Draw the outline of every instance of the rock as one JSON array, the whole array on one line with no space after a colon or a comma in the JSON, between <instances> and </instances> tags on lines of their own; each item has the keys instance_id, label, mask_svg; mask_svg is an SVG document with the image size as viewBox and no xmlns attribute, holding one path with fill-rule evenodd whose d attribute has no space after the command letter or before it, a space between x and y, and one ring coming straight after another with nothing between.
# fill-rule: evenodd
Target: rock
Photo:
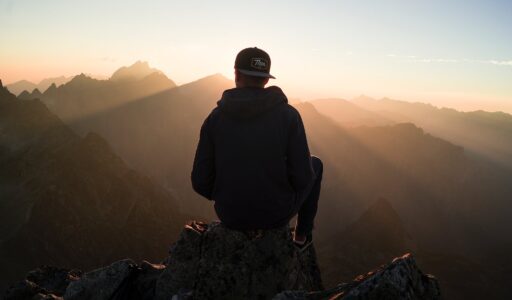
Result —
<instances>
[{"instance_id":1,"label":"rock","mask_svg":"<svg viewBox=\"0 0 512 300\"><path fill-rule=\"evenodd\" d=\"M144 260L136 270L130 280L125 281L121 287L116 291L115 296L111 299L126 300L134 299L141 300L150 300L154 299L155 293L155 287L157 279L159 278L165 267L164 265L156 264L152 264Z\"/></svg>"},{"instance_id":2,"label":"rock","mask_svg":"<svg viewBox=\"0 0 512 300\"><path fill-rule=\"evenodd\" d=\"M28 273L27 280L48 291L57 296L61 296L65 293L66 289L70 283L77 280L82 276L82 272L78 270L70 270L48 266L44 266L39 268Z\"/></svg>"},{"instance_id":3,"label":"rock","mask_svg":"<svg viewBox=\"0 0 512 300\"><path fill-rule=\"evenodd\" d=\"M178 294L179 290L193 290L195 285L195 277L201 255L201 246L203 238L203 234L207 227L202 224L193 222L193 223L186 225L175 244L171 246L170 252L170 256L166 261L166 268L156 283L156 299L164 299L170 295Z\"/></svg>"},{"instance_id":4,"label":"rock","mask_svg":"<svg viewBox=\"0 0 512 300\"><path fill-rule=\"evenodd\" d=\"M336 299L349 300L440 300L441 296L439 285L437 281L433 276L424 274L417 266L414 259L411 254L407 254L401 257L396 258L389 264L367 274L358 276L352 283L341 284L334 288L328 290L315 292L293 291L288 291L282 292L276 295L272 300L314 300L327 299L332 300Z\"/></svg>"},{"instance_id":5,"label":"rock","mask_svg":"<svg viewBox=\"0 0 512 300\"><path fill-rule=\"evenodd\" d=\"M166 269L156 283L156 299L166 299L170 295L192 293L194 298L201 299L268 299L280 291L288 289L299 289L316 290L322 287L313 246L302 253L294 247L288 226L276 229L252 233L231 230L219 223L213 223L208 225L200 223L192 223L186 226L179 239L171 249Z\"/></svg>"},{"instance_id":6,"label":"rock","mask_svg":"<svg viewBox=\"0 0 512 300\"><path fill-rule=\"evenodd\" d=\"M132 260L126 259L114 263L109 266L92 271L82 276L79 280L71 282L67 288L64 297L67 300L71 300L78 299L82 300L86 299L105 300L112 299L118 290L136 271L136 265Z\"/></svg>"},{"instance_id":7,"label":"rock","mask_svg":"<svg viewBox=\"0 0 512 300\"><path fill-rule=\"evenodd\" d=\"M40 293L36 295L30 300L63 300L63 298L55 295L53 294L46 294Z\"/></svg>"},{"instance_id":8,"label":"rock","mask_svg":"<svg viewBox=\"0 0 512 300\"><path fill-rule=\"evenodd\" d=\"M348 291L342 298L347 300L366 299L383 299L407 300L420 299L441 299L441 295L439 285L437 281L433 276L422 273L411 254L408 254L394 259L392 263L374 272L369 273L365 276L361 276L355 279L360 282L353 288Z\"/></svg>"},{"instance_id":9,"label":"rock","mask_svg":"<svg viewBox=\"0 0 512 300\"><path fill-rule=\"evenodd\" d=\"M69 270L47 266L43 266L41 267L29 272L26 279L12 286L6 291L5 298L7 300L24 299L59 299L65 293L66 289L71 282L78 280L81 275L81 272L77 270Z\"/></svg>"},{"instance_id":10,"label":"rock","mask_svg":"<svg viewBox=\"0 0 512 300\"><path fill-rule=\"evenodd\" d=\"M34 283L25 279L11 286L6 292L4 298L6 300L17 300L30 299L36 295L42 292L46 292L45 290Z\"/></svg>"}]
</instances>

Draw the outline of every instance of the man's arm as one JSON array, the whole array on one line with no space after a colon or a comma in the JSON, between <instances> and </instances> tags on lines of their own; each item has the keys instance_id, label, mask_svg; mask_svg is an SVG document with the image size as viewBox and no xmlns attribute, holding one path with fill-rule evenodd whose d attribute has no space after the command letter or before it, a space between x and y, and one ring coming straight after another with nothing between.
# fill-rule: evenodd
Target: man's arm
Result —
<instances>
[{"instance_id":1,"label":"man's arm","mask_svg":"<svg viewBox=\"0 0 512 300\"><path fill-rule=\"evenodd\" d=\"M293 188L296 192L299 192L306 188L309 183L314 180L315 176L312 166L310 152L308 147L306 135L303 123L300 114L294 109L294 115L290 124L289 130L287 156L287 163L289 180Z\"/></svg>"},{"instance_id":2,"label":"man's arm","mask_svg":"<svg viewBox=\"0 0 512 300\"><path fill-rule=\"evenodd\" d=\"M201 128L200 137L195 156L191 177L193 189L198 193L208 199L212 201L212 195L215 179L214 147L210 132L209 133L210 127L209 123L210 115L204 122Z\"/></svg>"}]
</instances>

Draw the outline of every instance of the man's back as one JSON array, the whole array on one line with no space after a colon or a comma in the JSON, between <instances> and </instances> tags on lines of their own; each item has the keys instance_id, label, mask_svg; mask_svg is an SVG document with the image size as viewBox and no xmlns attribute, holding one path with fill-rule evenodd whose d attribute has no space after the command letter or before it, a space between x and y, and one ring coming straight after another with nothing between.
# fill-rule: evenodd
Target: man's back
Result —
<instances>
[{"instance_id":1,"label":"man's back","mask_svg":"<svg viewBox=\"0 0 512 300\"><path fill-rule=\"evenodd\" d=\"M306 187L314 178L309 151L302 121L298 112L288 104L285 94L277 87L262 88L244 87L225 91L221 100L203 124L192 175L193 188L204 196L215 201L215 209L221 221L230 227L243 230L272 228L285 225L297 210L297 193Z\"/></svg>"}]
</instances>

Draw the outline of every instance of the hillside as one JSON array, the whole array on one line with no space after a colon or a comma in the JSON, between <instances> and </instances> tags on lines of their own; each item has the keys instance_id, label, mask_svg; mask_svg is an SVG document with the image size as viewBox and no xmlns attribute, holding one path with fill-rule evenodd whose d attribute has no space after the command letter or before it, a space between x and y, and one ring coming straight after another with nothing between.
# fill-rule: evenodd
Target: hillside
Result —
<instances>
[{"instance_id":1,"label":"hillside","mask_svg":"<svg viewBox=\"0 0 512 300\"><path fill-rule=\"evenodd\" d=\"M191 83L141 98L136 101L125 101L123 105L74 121L68 121L69 126L82 135L91 131L99 133L106 138L116 152L132 167L156 180L170 191L179 201L179 207L188 214L214 217L210 204L199 197L192 189L190 182L190 172L201 125L204 119L220 97L222 90L230 88L233 83L220 75L212 75ZM78 108L77 102L70 98L68 104Z\"/></svg>"},{"instance_id":2,"label":"hillside","mask_svg":"<svg viewBox=\"0 0 512 300\"><path fill-rule=\"evenodd\" d=\"M44 91L53 84L58 86L64 84L72 79L71 77L59 76L60 77L47 78L43 79L37 84L26 80L22 80L6 85L6 88L12 93L19 96L22 92L31 93L34 89L38 89L40 91Z\"/></svg>"},{"instance_id":3,"label":"hillside","mask_svg":"<svg viewBox=\"0 0 512 300\"><path fill-rule=\"evenodd\" d=\"M412 122L431 134L464 147L470 153L500 165L512 168L512 115L501 112L487 112L483 111L463 112L447 108L439 108L428 104L418 103L413 103L385 98L378 100L366 97L360 97L353 100L353 103L384 118L397 122Z\"/></svg>"},{"instance_id":4,"label":"hillside","mask_svg":"<svg viewBox=\"0 0 512 300\"><path fill-rule=\"evenodd\" d=\"M510 241L504 233L509 221L507 215L512 208L508 200L512 195L508 182L510 174L474 160L467 156L463 148L427 134L421 129L411 124L404 124L380 127L343 128L333 121L318 113L311 104L305 103L297 106L304 120L312 153L323 157L325 168L325 179L322 189L322 204L319 208L319 219L318 226L322 233L332 232L348 225L373 201L381 197L389 199L400 216L404 221L406 228L423 247L441 251L454 250L469 254L480 255Z\"/></svg>"},{"instance_id":5,"label":"hillside","mask_svg":"<svg viewBox=\"0 0 512 300\"><path fill-rule=\"evenodd\" d=\"M43 264L51 264L63 266L76 266L88 270L112 260L123 257L161 259L162 252L157 249L167 246L179 231L186 217L176 212L174 199L167 191L155 184L148 178L130 169L110 148L107 142L101 137L92 133L82 138L77 135L53 114L38 100L20 100L0 86L0 243L1 289L5 288L6 282L19 278L29 270Z\"/></svg>"},{"instance_id":6,"label":"hillside","mask_svg":"<svg viewBox=\"0 0 512 300\"><path fill-rule=\"evenodd\" d=\"M66 123L77 122L85 120L99 114L137 100L144 97L162 92L176 87L175 83L158 70L149 67L148 63L137 62L130 66L121 68L115 72L109 80L102 80L94 79L84 74L76 75L67 83L57 87L55 84L50 86L43 92L36 90L29 94L25 93L19 96L22 99L39 99L53 112Z\"/></svg>"},{"instance_id":7,"label":"hillside","mask_svg":"<svg viewBox=\"0 0 512 300\"><path fill-rule=\"evenodd\" d=\"M488 297L494 299L508 299L511 295L506 286L507 279L503 278L504 270L499 267L478 263L457 253L433 253L420 248L405 228L403 222L389 202L381 198L371 204L357 220L348 226L345 230L334 235L320 245L318 254L320 261L320 265L326 286L331 286L341 281L350 282L353 278L353 274L362 273L373 265L378 265L401 253L408 252L414 253L420 267L429 273L437 275L444 299L480 299Z\"/></svg>"},{"instance_id":8,"label":"hillside","mask_svg":"<svg viewBox=\"0 0 512 300\"><path fill-rule=\"evenodd\" d=\"M369 126L381 126L394 124L396 121L387 118L382 116L377 113L364 109L349 101L342 99L332 98L334 99L317 99L309 101L308 102L312 103L319 112L331 118L342 126L346 127Z\"/></svg>"}]
</instances>

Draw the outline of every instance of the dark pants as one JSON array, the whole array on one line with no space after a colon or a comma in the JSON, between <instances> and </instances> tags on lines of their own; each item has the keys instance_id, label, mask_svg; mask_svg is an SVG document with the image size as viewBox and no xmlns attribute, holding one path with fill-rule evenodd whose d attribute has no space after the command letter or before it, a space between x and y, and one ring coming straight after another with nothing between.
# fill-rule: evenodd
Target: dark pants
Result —
<instances>
[{"instance_id":1,"label":"dark pants","mask_svg":"<svg viewBox=\"0 0 512 300\"><path fill-rule=\"evenodd\" d=\"M314 220L317 212L318 202L320 194L322 177L323 171L323 164L319 157L312 156L312 164L316 177L314 181L308 185L306 189L299 193L297 195L299 202L297 221L296 230L296 234L301 235L307 235L311 234L314 224Z\"/></svg>"}]
</instances>

